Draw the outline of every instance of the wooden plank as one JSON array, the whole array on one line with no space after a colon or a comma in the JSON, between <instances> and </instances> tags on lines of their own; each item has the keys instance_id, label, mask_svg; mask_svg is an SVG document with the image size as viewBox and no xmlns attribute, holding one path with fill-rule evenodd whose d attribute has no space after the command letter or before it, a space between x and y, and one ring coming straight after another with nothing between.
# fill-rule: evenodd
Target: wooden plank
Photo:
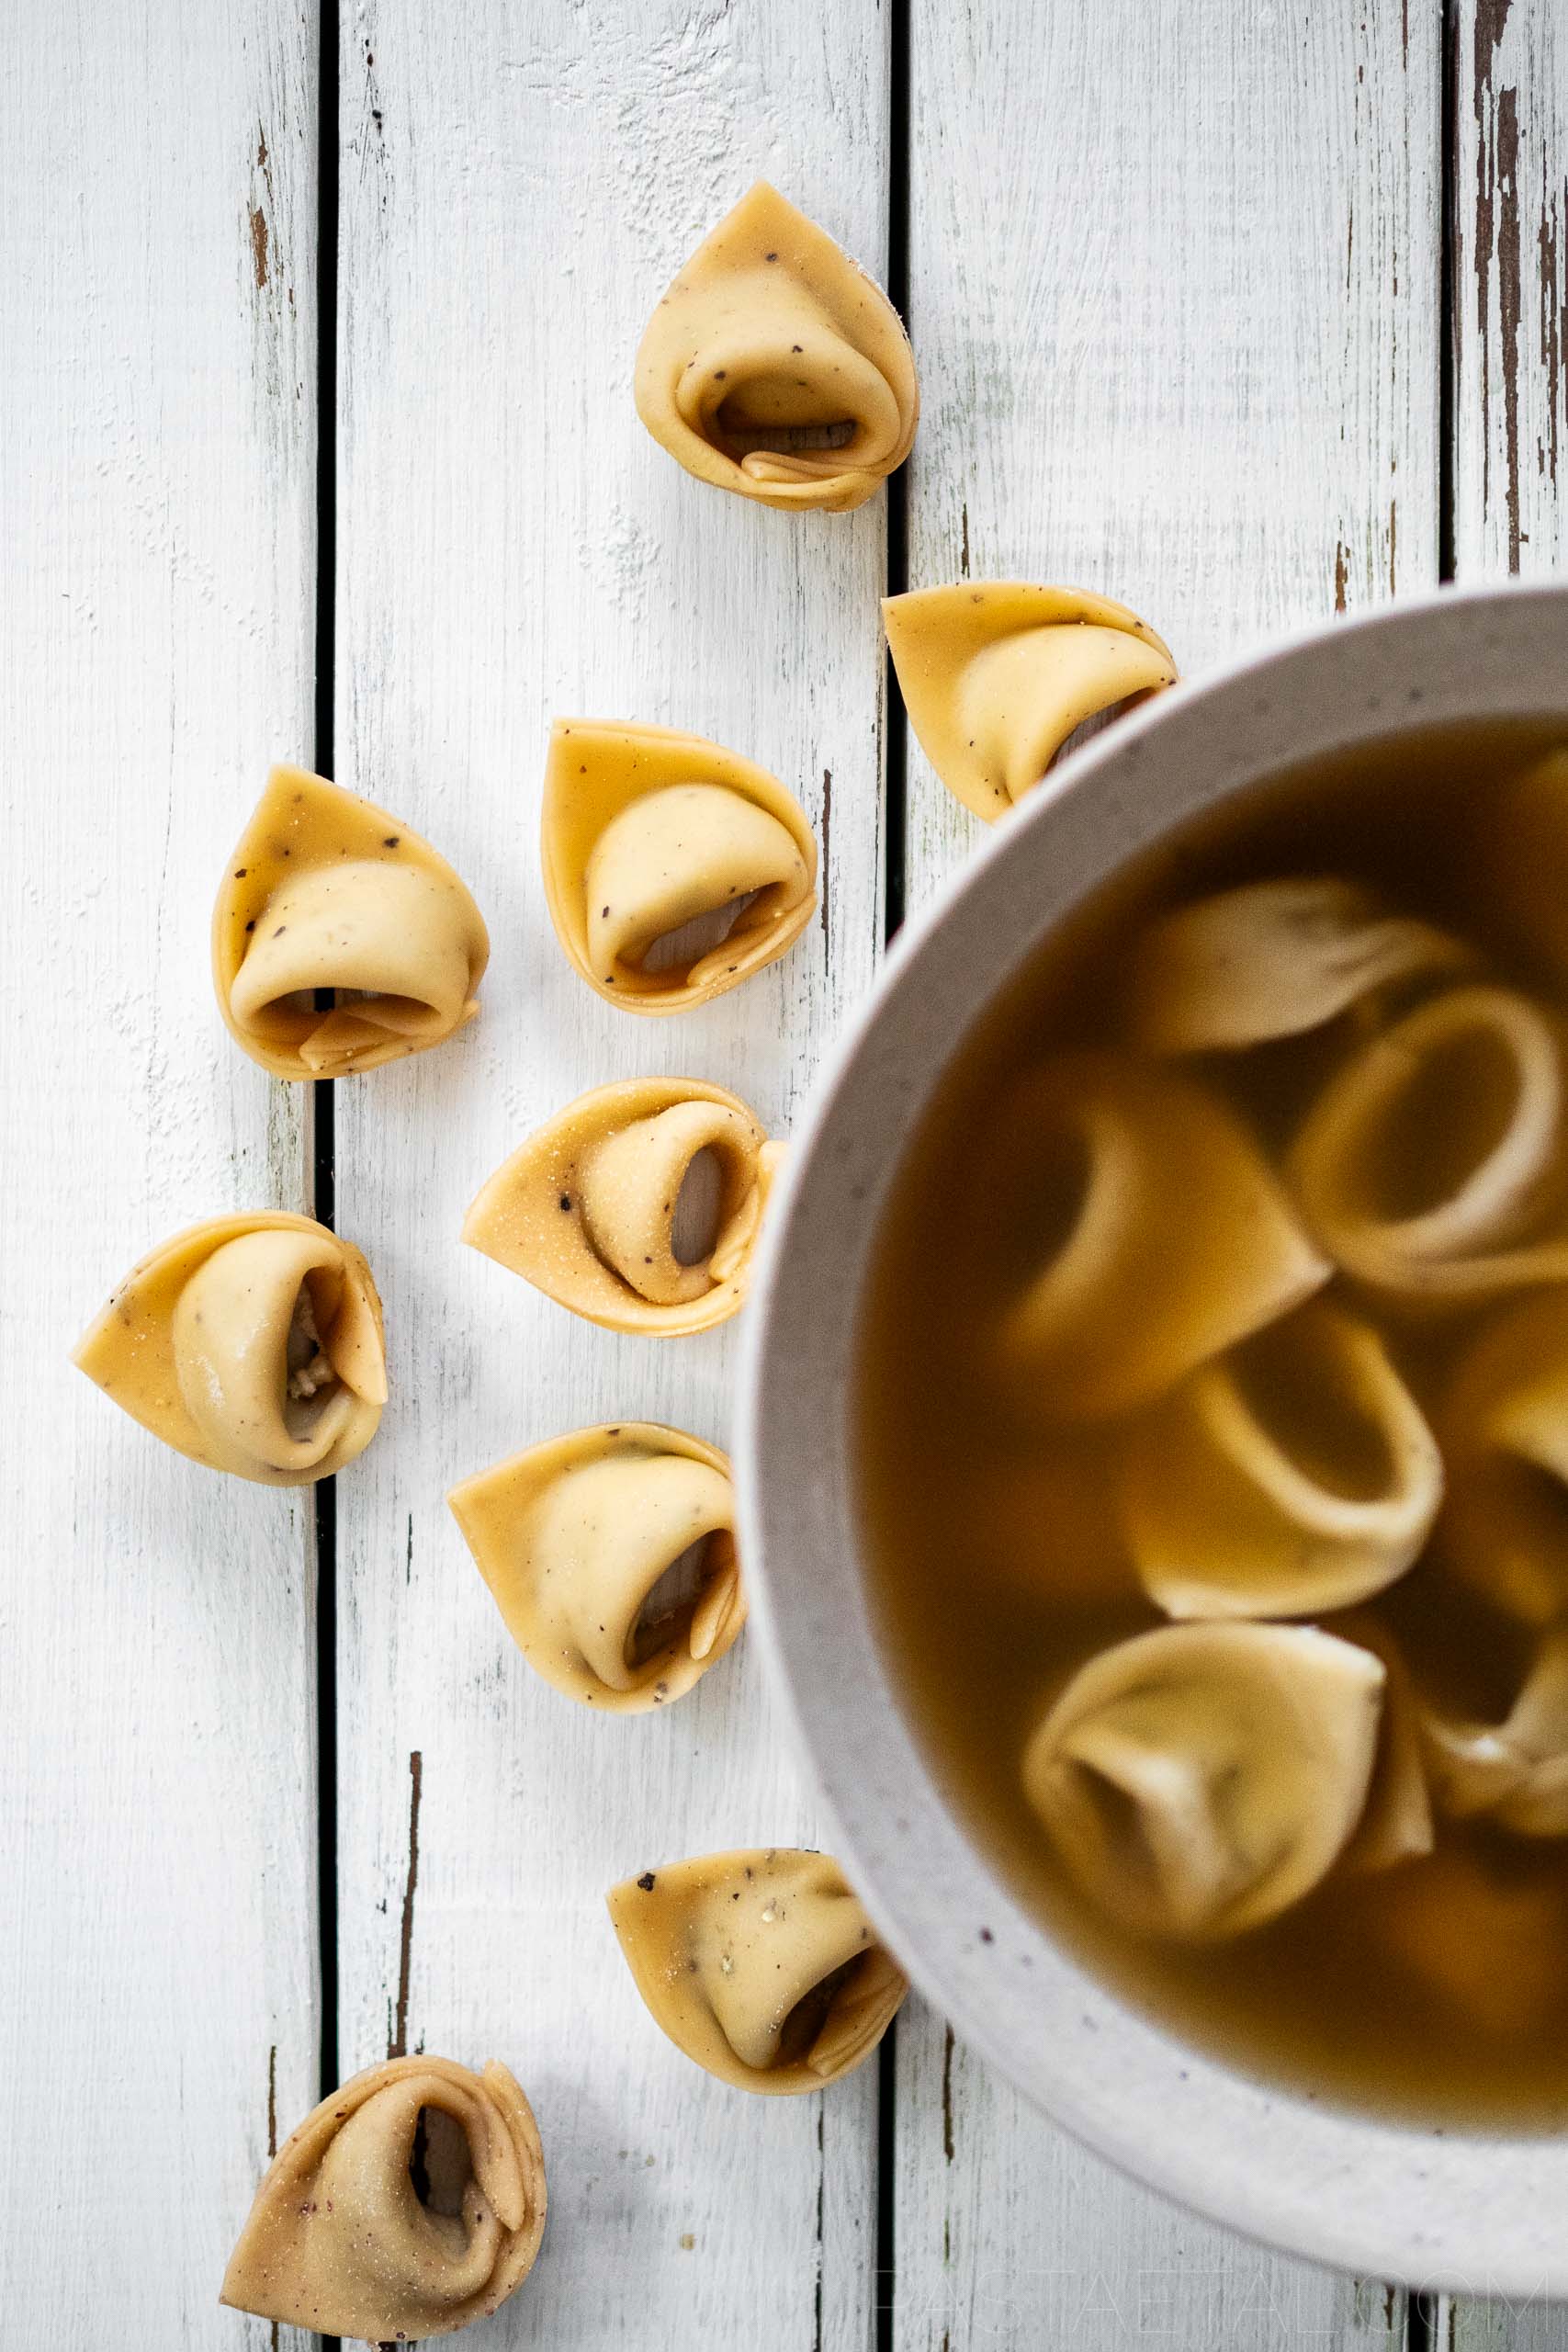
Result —
<instances>
[{"instance_id":1,"label":"wooden plank","mask_svg":"<svg viewBox=\"0 0 1568 2352\"><path fill-rule=\"evenodd\" d=\"M208 973L208 925L219 875L272 756L309 753L313 630L315 119L313 10L281 0L154 9L65 0L14 18L0 95L6 281L0 435L7 588L0 645L7 869L2 1091L12 1125L5 1195L6 1343L0 1352L8 1556L0 1587L0 1783L6 1790L6 1899L0 1906L0 2056L9 2115L0 2155L0 2333L16 2345L271 2343L265 2324L218 2317L219 2281L272 2141L315 2100L317 2059L312 1589L309 1502L208 1473L157 1445L69 1367L67 1349L141 1251L184 1224L230 1207L305 1204L304 1101L246 1063L222 1032Z\"/></svg>"},{"instance_id":2,"label":"wooden plank","mask_svg":"<svg viewBox=\"0 0 1568 2352\"><path fill-rule=\"evenodd\" d=\"M337 1091L339 1216L369 1249L386 1290L394 1396L382 1440L340 1492L341 2034L344 2071L402 2046L513 2064L539 2111L552 2206L544 2254L506 2339L608 2346L864 2345L871 2326L876 2070L817 2100L750 2101L712 2083L665 2045L638 2003L604 1918L603 1891L629 1869L732 1844L820 1838L746 1647L667 1715L600 1721L539 1683L512 1648L443 1503L448 1485L530 1440L608 1418L660 1418L724 1442L734 1334L658 1344L581 1325L457 1242L464 1208L481 1181L539 1120L593 1082L676 1069L727 1084L785 1129L827 1036L871 978L878 917L881 500L854 516L773 514L692 482L644 435L630 401L631 360L647 314L695 241L763 173L876 269L886 248L886 39L872 0L816 13L688 10L682 0L447 8L435 0L364 0L344 17L337 772L434 838L473 886L495 938L479 1021L453 1046ZM572 712L679 723L755 756L802 795L827 854L824 910L787 961L704 1013L658 1023L619 1015L573 976L548 930L536 847L547 720Z\"/></svg>"},{"instance_id":3,"label":"wooden plank","mask_svg":"<svg viewBox=\"0 0 1568 2352\"><path fill-rule=\"evenodd\" d=\"M1452 555L1456 578L1469 583L1507 572L1537 575L1561 565L1567 536L1558 479L1560 454L1568 490L1568 29L1554 0L1460 0L1451 20L1452 441ZM1479 2279L1475 2298L1442 2298L1434 2313L1433 2342L1442 2352L1566 2352L1568 2309L1488 2298Z\"/></svg>"},{"instance_id":4,"label":"wooden plank","mask_svg":"<svg viewBox=\"0 0 1568 2352\"><path fill-rule=\"evenodd\" d=\"M1438 15L1380 0L1350 12L1306 5L1151 10L1135 0L1043 11L1018 4L967 11L916 0L912 28L911 321L926 401L910 477L909 582L1009 576L1071 583L1123 597L1165 634L1189 673L1251 641L1437 577L1440 100ZM948 2041L942 2020L916 2009L899 2033L896 2340L905 2352L1033 2344L1108 2352L1155 2335L1179 2352L1220 2342L1387 2345L1402 2339L1403 2298L1272 2257L1137 2190L1055 2132ZM908 825L910 903L929 896L974 846L980 832L910 749Z\"/></svg>"},{"instance_id":5,"label":"wooden plank","mask_svg":"<svg viewBox=\"0 0 1568 2352\"><path fill-rule=\"evenodd\" d=\"M1458 578L1548 571L1561 560L1565 533L1558 478L1560 458L1568 489L1568 24L1553 0L1460 0L1451 29L1452 121L1453 557Z\"/></svg>"}]
</instances>

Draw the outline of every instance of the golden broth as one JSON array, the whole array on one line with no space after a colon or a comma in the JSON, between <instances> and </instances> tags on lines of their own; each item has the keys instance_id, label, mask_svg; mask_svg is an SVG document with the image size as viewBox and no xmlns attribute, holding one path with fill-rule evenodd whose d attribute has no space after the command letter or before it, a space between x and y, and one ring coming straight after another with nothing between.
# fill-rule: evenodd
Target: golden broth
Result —
<instances>
[{"instance_id":1,"label":"golden broth","mask_svg":"<svg viewBox=\"0 0 1568 2352\"><path fill-rule=\"evenodd\" d=\"M1000 1312L1042 1256L1043 1228L1077 1182L1074 1168L1038 1169L1033 1203L987 1151L994 1111L1015 1081L1055 1052L1118 1044L1119 993L1131 944L1150 915L1230 885L1273 876L1335 874L1376 886L1398 910L1463 935L1500 977L1564 1012L1560 986L1527 965L1481 890L1501 786L1562 730L1499 729L1444 736L1286 777L1180 831L1087 903L975 1034L898 1170L861 1317L857 1487L880 1634L932 1767L975 1835L1054 1933L1135 2004L1223 2058L1320 2098L1423 2120L1545 2130L1568 2124L1568 1842L1438 1819L1436 1851L1369 1876L1331 1875L1293 1910L1228 1942L1183 1946L1123 1931L1082 1894L1023 1795L1020 1758L1047 1704L1083 1661L1113 1642L1167 1623L1118 1551L1112 1521L1119 1427L1046 1431L997 1408L994 1366L980 1362ZM1394 1634L1423 1690L1466 1717L1496 1722L1514 1700L1537 1636L1426 1555L1355 1615ZM1278 1157L1345 1047L1344 1014L1324 1033L1190 1062ZM1443 1387L1456 1356L1499 1302L1417 1323L1387 1317L1337 1275L1325 1296L1355 1300L1425 1410ZM1345 1613L1311 1621L1355 1635ZM1247 1377L1269 1379L1266 1345ZM1431 1171L1409 1169L1413 1196Z\"/></svg>"}]
</instances>

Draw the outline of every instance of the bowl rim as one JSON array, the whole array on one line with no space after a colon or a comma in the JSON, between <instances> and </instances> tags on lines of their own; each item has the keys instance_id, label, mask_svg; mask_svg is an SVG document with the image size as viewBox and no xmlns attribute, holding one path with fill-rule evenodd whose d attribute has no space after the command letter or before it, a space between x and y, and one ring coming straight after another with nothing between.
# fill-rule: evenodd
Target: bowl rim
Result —
<instances>
[{"instance_id":1,"label":"bowl rim","mask_svg":"<svg viewBox=\"0 0 1568 2352\"><path fill-rule=\"evenodd\" d=\"M904 1713L876 1638L857 1551L845 1413L866 1258L893 1170L956 1045L1061 917L1131 857L1201 809L1304 762L1448 724L1535 718L1568 726L1568 582L1513 581L1428 594L1251 650L1157 697L1070 756L904 926L817 1079L771 1204L742 1338L734 1454L750 1612L771 1681L838 1833L840 1856L877 1928L927 1999L1027 2098L1101 2157L1183 2206L1279 2250L1375 2278L1473 2295L1532 2300L1568 2294L1568 2135L1428 2127L1328 2104L1240 2073L1129 2004L1053 1939L963 1828ZM1147 774L1164 757L1169 768L1202 762L1207 779L1148 796Z\"/></svg>"}]
</instances>

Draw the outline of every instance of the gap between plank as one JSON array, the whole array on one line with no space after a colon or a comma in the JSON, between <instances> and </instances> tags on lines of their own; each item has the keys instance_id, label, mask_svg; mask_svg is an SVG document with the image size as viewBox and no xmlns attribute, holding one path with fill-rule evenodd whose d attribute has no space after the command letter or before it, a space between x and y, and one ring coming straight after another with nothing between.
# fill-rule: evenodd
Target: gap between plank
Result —
<instances>
[{"instance_id":1,"label":"gap between plank","mask_svg":"<svg viewBox=\"0 0 1568 2352\"><path fill-rule=\"evenodd\" d=\"M909 330L910 62L910 0L892 0L889 23L889 159L886 293ZM874 2296L874 2352L894 2352L896 2331L897 2142L897 2018L894 2018L879 2048ZM885 944L890 943L904 921L906 903L908 721L889 651L885 658L884 696L885 820ZM886 594L899 594L908 587L908 458L886 483Z\"/></svg>"},{"instance_id":2,"label":"gap between plank","mask_svg":"<svg viewBox=\"0 0 1568 2352\"><path fill-rule=\"evenodd\" d=\"M337 259L339 209L339 22L337 0L320 0L317 96L317 267L315 673L313 763L318 774L332 778L334 761L337 335ZM327 1478L315 1487L318 1974L320 1986L320 2095L325 2098L339 2085L336 1655L337 1629L337 1528L335 1479ZM335 1097L332 1081L316 1080L311 1084L312 1194L315 1217L328 1227L335 1227ZM323 2337L323 2352L337 2352L338 2338Z\"/></svg>"}]
</instances>

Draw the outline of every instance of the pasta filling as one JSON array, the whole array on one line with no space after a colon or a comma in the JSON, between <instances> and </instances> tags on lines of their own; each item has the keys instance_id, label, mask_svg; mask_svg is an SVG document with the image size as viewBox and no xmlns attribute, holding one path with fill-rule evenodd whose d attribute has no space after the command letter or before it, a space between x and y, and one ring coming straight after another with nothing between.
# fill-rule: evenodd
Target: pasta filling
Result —
<instances>
[{"instance_id":1,"label":"pasta filling","mask_svg":"<svg viewBox=\"0 0 1568 2352\"><path fill-rule=\"evenodd\" d=\"M646 1595L626 1635L625 1657L628 1670L639 1670L662 1650L685 1645L684 1635L724 1565L723 1554L734 1552L732 1545L710 1532L688 1547L666 1567Z\"/></svg>"},{"instance_id":2,"label":"pasta filling","mask_svg":"<svg viewBox=\"0 0 1568 2352\"><path fill-rule=\"evenodd\" d=\"M343 1385L322 1343L321 1324L330 1325L337 1302L323 1273L311 1272L301 1283L294 1302L285 1349L286 1393L282 1414L289 1436L299 1442L315 1436L322 1417Z\"/></svg>"},{"instance_id":3,"label":"pasta filling","mask_svg":"<svg viewBox=\"0 0 1568 2352\"><path fill-rule=\"evenodd\" d=\"M424 2106L419 2109L408 2165L410 2179L420 2206L436 2217L462 2218L466 2193L475 2176L468 2138L458 2120L440 2107Z\"/></svg>"}]
</instances>

